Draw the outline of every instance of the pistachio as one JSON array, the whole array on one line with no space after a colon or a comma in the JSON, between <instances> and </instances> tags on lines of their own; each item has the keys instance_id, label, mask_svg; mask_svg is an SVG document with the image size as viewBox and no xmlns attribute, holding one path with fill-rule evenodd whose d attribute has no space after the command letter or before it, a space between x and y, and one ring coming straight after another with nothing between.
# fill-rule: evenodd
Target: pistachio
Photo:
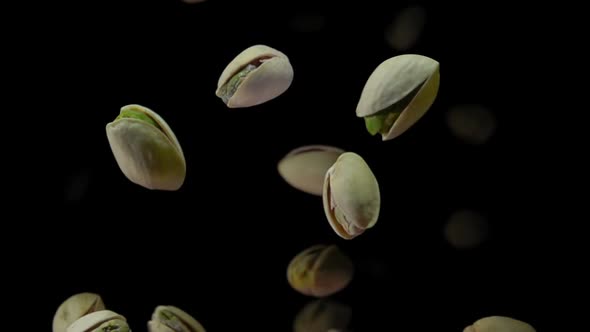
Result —
<instances>
[{"instance_id":1,"label":"pistachio","mask_svg":"<svg viewBox=\"0 0 590 332\"><path fill-rule=\"evenodd\" d=\"M283 53L273 48L263 45L255 45L246 49L236 56L227 66L222 73L218 81L216 95L230 108L243 108L258 105L266 102L277 97L285 92L291 84L293 79L293 69L287 56Z\"/></svg>"},{"instance_id":2,"label":"pistachio","mask_svg":"<svg viewBox=\"0 0 590 332\"><path fill-rule=\"evenodd\" d=\"M330 169L326 172L322 195L325 214L333 230L344 239L352 239L359 235L376 224L380 210L380 189L376 178L372 171L362 157L353 152L344 152L340 156Z\"/></svg>"},{"instance_id":3,"label":"pistachio","mask_svg":"<svg viewBox=\"0 0 590 332\"><path fill-rule=\"evenodd\" d=\"M106 309L101 297L97 294L88 292L75 294L64 301L58 308L53 319L53 325L52 332L66 332L68 326L78 319L93 312Z\"/></svg>"},{"instance_id":4,"label":"pistachio","mask_svg":"<svg viewBox=\"0 0 590 332\"><path fill-rule=\"evenodd\" d=\"M282 178L291 186L306 193L318 196L322 196L324 178L327 171L344 151L335 147L320 145L311 145L298 148L291 151L278 162L278 171Z\"/></svg>"},{"instance_id":5,"label":"pistachio","mask_svg":"<svg viewBox=\"0 0 590 332\"><path fill-rule=\"evenodd\" d=\"M371 135L381 134L383 141L390 140L402 134L417 122L433 104L438 92L440 78L438 62L428 57L415 54L406 54L393 57L381 63L371 74L364 87L356 109L356 115L365 119L367 129Z\"/></svg>"},{"instance_id":6,"label":"pistachio","mask_svg":"<svg viewBox=\"0 0 590 332\"><path fill-rule=\"evenodd\" d=\"M335 245L315 245L308 248L297 255L291 260L287 268L287 278L288 282L293 289L304 295L318 297L323 297L331 295L340 291L346 287L351 281L353 277L354 269L352 261Z\"/></svg>"},{"instance_id":7,"label":"pistachio","mask_svg":"<svg viewBox=\"0 0 590 332\"><path fill-rule=\"evenodd\" d=\"M191 316L189 314L178 308L173 306L164 306L163 305L156 307L148 324L148 328L149 332L205 332L205 330L201 324Z\"/></svg>"},{"instance_id":8,"label":"pistachio","mask_svg":"<svg viewBox=\"0 0 590 332\"><path fill-rule=\"evenodd\" d=\"M465 328L463 332L535 332L536 330L530 325L522 321L507 317L501 316L491 316L484 318L480 319L473 324Z\"/></svg>"},{"instance_id":9,"label":"pistachio","mask_svg":"<svg viewBox=\"0 0 590 332\"><path fill-rule=\"evenodd\" d=\"M67 332L131 332L125 317L109 310L102 310L91 313L80 318L74 322L67 328Z\"/></svg>"},{"instance_id":10,"label":"pistachio","mask_svg":"<svg viewBox=\"0 0 590 332\"><path fill-rule=\"evenodd\" d=\"M106 125L107 138L117 163L124 175L132 182L148 189L155 190L165 190L174 191L179 189L185 180L186 172L186 164L183 151L175 135L164 119L155 112L140 105L133 104L122 107L119 116L112 122Z\"/></svg>"},{"instance_id":11,"label":"pistachio","mask_svg":"<svg viewBox=\"0 0 590 332\"><path fill-rule=\"evenodd\" d=\"M352 310L349 306L333 301L325 299L320 299L307 303L296 316L293 325L294 332L326 332L331 330L336 331L346 331L349 327L352 314Z\"/></svg>"}]
</instances>

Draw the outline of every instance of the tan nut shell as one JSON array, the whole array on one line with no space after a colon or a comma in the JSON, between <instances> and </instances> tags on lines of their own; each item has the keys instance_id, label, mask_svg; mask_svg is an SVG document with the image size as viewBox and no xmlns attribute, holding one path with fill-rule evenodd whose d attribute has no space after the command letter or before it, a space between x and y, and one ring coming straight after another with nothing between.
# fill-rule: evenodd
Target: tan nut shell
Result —
<instances>
[{"instance_id":1,"label":"tan nut shell","mask_svg":"<svg viewBox=\"0 0 590 332\"><path fill-rule=\"evenodd\" d=\"M318 297L323 297L331 295L340 291L346 287L351 282L354 272L354 267L352 262L336 245L314 245L302 251L292 259L287 268L287 278L288 282L293 289L304 295Z\"/></svg>"},{"instance_id":2,"label":"tan nut shell","mask_svg":"<svg viewBox=\"0 0 590 332\"><path fill-rule=\"evenodd\" d=\"M383 141L392 139L402 134L417 122L433 104L438 92L440 80L439 62L425 56L414 54L406 54L393 57L383 62L375 69L366 82L356 109L356 117L366 117L377 113L398 102L421 84L424 84L408 105L402 112L389 131L387 135L382 135Z\"/></svg>"},{"instance_id":3,"label":"tan nut shell","mask_svg":"<svg viewBox=\"0 0 590 332\"><path fill-rule=\"evenodd\" d=\"M54 316L52 330L54 332L66 332L68 326L83 316L93 312L106 309L101 296L94 293L85 292L73 295L64 301L58 308Z\"/></svg>"},{"instance_id":4,"label":"tan nut shell","mask_svg":"<svg viewBox=\"0 0 590 332\"><path fill-rule=\"evenodd\" d=\"M297 189L310 194L318 196L322 196L324 178L328 170L334 163L341 154L345 152L344 150L334 147L322 145L309 145L295 149L291 151L278 162L278 171L281 176L288 184Z\"/></svg>"},{"instance_id":5,"label":"tan nut shell","mask_svg":"<svg viewBox=\"0 0 590 332\"><path fill-rule=\"evenodd\" d=\"M352 310L349 306L330 300L322 299L320 300L315 300L305 305L296 316L293 325L294 332L326 332L331 330L338 331L346 331L350 323L352 314Z\"/></svg>"},{"instance_id":6,"label":"tan nut shell","mask_svg":"<svg viewBox=\"0 0 590 332\"><path fill-rule=\"evenodd\" d=\"M367 229L372 228L376 223L379 217L381 200L379 186L376 178L369 166L362 157L353 152L344 152L327 172L325 177L322 197L323 201L324 211L330 225L337 234L344 239L350 240L361 234ZM346 220L341 224L336 217L337 209L344 215Z\"/></svg>"},{"instance_id":7,"label":"tan nut shell","mask_svg":"<svg viewBox=\"0 0 590 332\"><path fill-rule=\"evenodd\" d=\"M501 316L491 316L480 319L473 324L465 328L463 332L537 332L532 326L527 323L512 318Z\"/></svg>"},{"instance_id":8,"label":"tan nut shell","mask_svg":"<svg viewBox=\"0 0 590 332\"><path fill-rule=\"evenodd\" d=\"M227 66L222 73L218 81L216 95L221 98L220 88L238 72L248 64L260 57L272 56L272 58L264 62L257 68L251 72L246 77L229 100L227 104L228 108L240 108L249 107L261 104L277 97L282 94L288 89L292 82L294 74L292 66L287 56L283 53L275 49L265 45L255 45L246 49L236 56Z\"/></svg>"},{"instance_id":9,"label":"tan nut shell","mask_svg":"<svg viewBox=\"0 0 590 332\"><path fill-rule=\"evenodd\" d=\"M148 331L151 332L175 332L175 331L159 321L159 313L163 310L167 310L174 314L185 325L191 330L186 332L206 332L203 326L195 319L190 315L184 311L179 308L174 306L165 305L157 306L152 315L151 319L148 323Z\"/></svg>"},{"instance_id":10,"label":"tan nut shell","mask_svg":"<svg viewBox=\"0 0 590 332\"><path fill-rule=\"evenodd\" d=\"M186 163L182 148L172 130L162 117L150 109L139 105L134 104L121 107L121 112L132 109L147 114L161 127L162 131L151 125L137 119L129 118L118 119L106 125L106 132L110 146L119 167L123 173L131 182L152 190L167 190L171 191L178 190L184 182L186 174Z\"/></svg>"},{"instance_id":11,"label":"tan nut shell","mask_svg":"<svg viewBox=\"0 0 590 332\"><path fill-rule=\"evenodd\" d=\"M85 332L92 331L100 325L108 321L116 319L126 321L126 318L112 311L108 310L102 310L91 313L80 318L74 322L67 328L67 332Z\"/></svg>"}]
</instances>

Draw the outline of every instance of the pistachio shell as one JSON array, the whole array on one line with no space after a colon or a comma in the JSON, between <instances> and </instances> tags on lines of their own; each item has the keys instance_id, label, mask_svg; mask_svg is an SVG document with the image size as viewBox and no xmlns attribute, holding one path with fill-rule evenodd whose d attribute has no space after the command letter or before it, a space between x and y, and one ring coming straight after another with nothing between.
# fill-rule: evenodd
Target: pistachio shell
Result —
<instances>
[{"instance_id":1,"label":"pistachio shell","mask_svg":"<svg viewBox=\"0 0 590 332\"><path fill-rule=\"evenodd\" d=\"M161 129L145 121L134 118L119 118L106 125L107 138L117 163L122 172L131 182L152 190L167 190L171 191L178 190L184 182L186 174L186 164L183 151L175 135L163 118L153 111L140 105L131 104L121 108L121 113L129 111L140 112L150 117Z\"/></svg>"},{"instance_id":2,"label":"pistachio shell","mask_svg":"<svg viewBox=\"0 0 590 332\"><path fill-rule=\"evenodd\" d=\"M236 56L227 66L222 73L218 81L216 95L222 99L229 108L241 108L255 106L266 102L277 97L285 92L291 84L293 79L293 69L287 56L283 53L273 48L263 45L255 45L246 49ZM249 64L253 64L255 68L238 81L238 85L234 93L232 88L226 89L225 85L237 74L246 68Z\"/></svg>"},{"instance_id":3,"label":"pistachio shell","mask_svg":"<svg viewBox=\"0 0 590 332\"><path fill-rule=\"evenodd\" d=\"M294 332L326 332L331 330L338 331L346 331L351 321L352 311L349 306L333 301L324 299L309 302L296 316L293 325Z\"/></svg>"},{"instance_id":4,"label":"pistachio shell","mask_svg":"<svg viewBox=\"0 0 590 332\"><path fill-rule=\"evenodd\" d=\"M125 317L114 312L109 310L101 310L86 315L80 318L74 322L67 328L67 332L89 332L94 331L100 326L105 323L113 320L117 320L121 321L126 322Z\"/></svg>"},{"instance_id":5,"label":"pistachio shell","mask_svg":"<svg viewBox=\"0 0 590 332\"><path fill-rule=\"evenodd\" d=\"M148 323L148 328L149 332L205 332L204 327L199 322L186 312L176 307L160 305L154 311L151 319ZM162 314L172 317L172 321L168 322L162 318Z\"/></svg>"},{"instance_id":6,"label":"pistachio shell","mask_svg":"<svg viewBox=\"0 0 590 332\"><path fill-rule=\"evenodd\" d=\"M286 156L282 158L278 164L278 172L285 181L293 187L307 193L318 196L322 196L324 178L327 171L344 151L344 150L335 147L320 145L308 145L292 150Z\"/></svg>"},{"instance_id":7,"label":"pistachio shell","mask_svg":"<svg viewBox=\"0 0 590 332\"><path fill-rule=\"evenodd\" d=\"M54 332L66 332L68 326L78 319L90 313L101 310L104 310L105 308L102 298L98 294L87 292L75 294L64 301L58 308L54 316L52 330Z\"/></svg>"},{"instance_id":8,"label":"pistachio shell","mask_svg":"<svg viewBox=\"0 0 590 332\"><path fill-rule=\"evenodd\" d=\"M323 297L331 295L340 291L346 287L352 280L354 272L354 267L352 261L335 245L316 245L308 248L297 255L292 259L287 268L287 278L288 282L293 289L304 295L318 297Z\"/></svg>"},{"instance_id":9,"label":"pistachio shell","mask_svg":"<svg viewBox=\"0 0 590 332\"><path fill-rule=\"evenodd\" d=\"M465 328L463 332L534 332L536 331L532 326L527 323L512 318L501 316L491 316L484 318L480 319L473 324Z\"/></svg>"},{"instance_id":10,"label":"pistachio shell","mask_svg":"<svg viewBox=\"0 0 590 332\"><path fill-rule=\"evenodd\" d=\"M401 112L386 133L381 132L383 141L392 139L402 134L418 121L432 105L437 96L440 80L439 63L428 57L415 54L404 54L389 59L381 63L371 74L364 87L356 109L356 116L366 118L375 115L392 107L398 106L396 112Z\"/></svg>"},{"instance_id":11,"label":"pistachio shell","mask_svg":"<svg viewBox=\"0 0 590 332\"><path fill-rule=\"evenodd\" d=\"M322 198L325 214L333 230L341 237L345 239L352 239L359 235L376 224L380 210L380 191L377 179L368 165L361 156L353 152L344 152L327 172L325 176Z\"/></svg>"}]
</instances>

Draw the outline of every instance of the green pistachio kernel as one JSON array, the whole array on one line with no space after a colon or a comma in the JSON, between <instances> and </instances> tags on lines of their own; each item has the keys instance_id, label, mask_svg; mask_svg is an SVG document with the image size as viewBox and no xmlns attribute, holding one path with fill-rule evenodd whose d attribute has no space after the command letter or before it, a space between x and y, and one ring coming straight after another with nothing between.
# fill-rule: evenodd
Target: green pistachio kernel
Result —
<instances>
[{"instance_id":1,"label":"green pistachio kernel","mask_svg":"<svg viewBox=\"0 0 590 332\"><path fill-rule=\"evenodd\" d=\"M153 119L147 114L143 112L127 109L129 110L123 110L115 120L118 120L124 118L132 118L140 120L144 122L146 122L154 126L160 130L162 130L162 129L157 123L154 119Z\"/></svg>"}]
</instances>

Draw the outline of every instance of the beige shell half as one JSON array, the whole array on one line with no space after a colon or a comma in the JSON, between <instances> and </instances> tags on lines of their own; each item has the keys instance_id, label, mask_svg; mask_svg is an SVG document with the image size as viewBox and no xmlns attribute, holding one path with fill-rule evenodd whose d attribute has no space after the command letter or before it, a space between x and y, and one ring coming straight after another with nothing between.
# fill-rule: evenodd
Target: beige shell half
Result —
<instances>
[{"instance_id":1,"label":"beige shell half","mask_svg":"<svg viewBox=\"0 0 590 332\"><path fill-rule=\"evenodd\" d=\"M463 332L536 332L536 330L529 324L519 320L514 319L509 317L499 316L491 316L480 319L473 324L465 328Z\"/></svg>"},{"instance_id":2,"label":"beige shell half","mask_svg":"<svg viewBox=\"0 0 590 332\"><path fill-rule=\"evenodd\" d=\"M185 332L206 332L203 326L195 319L190 315L184 311L177 307L168 305L161 305L157 306L152 315L151 319L148 323L148 330L151 332L174 332L174 331L159 321L159 316L160 312L164 310L168 310L180 319L190 330Z\"/></svg>"},{"instance_id":3,"label":"beige shell half","mask_svg":"<svg viewBox=\"0 0 590 332\"><path fill-rule=\"evenodd\" d=\"M428 57L415 54L406 54L393 57L381 63L371 74L364 87L356 109L356 117L367 117L379 112L398 102L421 84L424 84L408 105L402 112L387 134L382 136L383 141L392 139L402 134L417 122L428 110L432 105L437 96L440 82L439 62Z\"/></svg>"},{"instance_id":4,"label":"beige shell half","mask_svg":"<svg viewBox=\"0 0 590 332\"><path fill-rule=\"evenodd\" d=\"M236 56L226 67L223 71L218 81L216 93L216 96L221 97L220 88L237 73L247 65L257 59L265 57L271 57L264 61L260 66L251 72L246 76L226 105L230 108L240 108L249 107L261 104L277 97L285 92L290 86L293 80L294 74L292 66L288 58L284 53L265 45L255 45L246 49Z\"/></svg>"},{"instance_id":5,"label":"beige shell half","mask_svg":"<svg viewBox=\"0 0 590 332\"><path fill-rule=\"evenodd\" d=\"M99 326L104 323L111 320L117 319L122 321L126 321L126 318L112 311L108 310L102 310L91 313L80 318L74 322L67 328L67 332L86 332L91 331Z\"/></svg>"},{"instance_id":6,"label":"beige shell half","mask_svg":"<svg viewBox=\"0 0 590 332\"><path fill-rule=\"evenodd\" d=\"M58 308L53 318L52 331L55 332L66 332L68 326L81 317L87 314L97 311L106 309L101 296L94 293L85 292L77 294L71 296L62 303Z\"/></svg>"},{"instance_id":7,"label":"beige shell half","mask_svg":"<svg viewBox=\"0 0 590 332\"><path fill-rule=\"evenodd\" d=\"M322 196L324 178L327 171L334 163L341 154L346 151L335 147L322 145L308 145L292 150L280 160L277 167L280 175L288 184L297 189L306 193L318 196Z\"/></svg>"},{"instance_id":8,"label":"beige shell half","mask_svg":"<svg viewBox=\"0 0 590 332\"><path fill-rule=\"evenodd\" d=\"M148 115L161 127L162 131L155 127L138 119L128 118L119 119L107 124L106 129L107 137L112 151L119 167L123 173L131 182L152 190L167 190L171 191L178 190L184 182L186 174L186 163L183 151L173 131L163 118L153 111L140 105L133 104L122 107L120 111L131 110L143 112Z\"/></svg>"},{"instance_id":9,"label":"beige shell half","mask_svg":"<svg viewBox=\"0 0 590 332\"><path fill-rule=\"evenodd\" d=\"M369 166L361 156L353 152L344 152L327 172L325 176L322 199L325 213L330 225L337 234L344 239L352 239L375 225L379 216L381 199L379 186L376 178ZM336 217L337 211L341 213L346 221L340 223Z\"/></svg>"}]
</instances>

